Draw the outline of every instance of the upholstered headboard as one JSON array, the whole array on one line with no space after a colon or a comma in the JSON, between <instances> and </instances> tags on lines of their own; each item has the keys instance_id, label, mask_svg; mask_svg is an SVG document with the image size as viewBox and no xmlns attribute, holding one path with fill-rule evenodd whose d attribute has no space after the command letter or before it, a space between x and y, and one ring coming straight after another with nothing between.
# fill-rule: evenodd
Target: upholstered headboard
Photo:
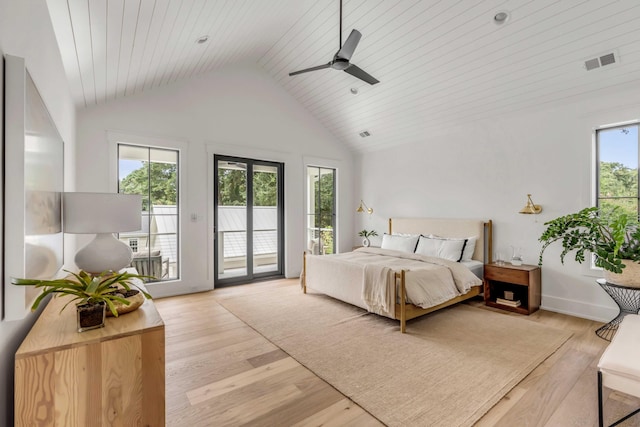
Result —
<instances>
[{"instance_id":1,"label":"upholstered headboard","mask_svg":"<svg viewBox=\"0 0 640 427\"><path fill-rule=\"evenodd\" d=\"M472 259L487 263L492 261L492 220L461 219L428 218L389 218L389 233L395 233L418 234L426 235L433 234L442 237L448 237L465 238L475 236L479 237L476 245Z\"/></svg>"}]
</instances>

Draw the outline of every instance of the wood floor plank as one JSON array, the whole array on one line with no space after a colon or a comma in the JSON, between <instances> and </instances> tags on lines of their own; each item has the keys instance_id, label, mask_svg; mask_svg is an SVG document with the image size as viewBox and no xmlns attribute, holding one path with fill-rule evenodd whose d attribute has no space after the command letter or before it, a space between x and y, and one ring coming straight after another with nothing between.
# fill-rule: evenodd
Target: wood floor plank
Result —
<instances>
[{"instance_id":1,"label":"wood floor plank","mask_svg":"<svg viewBox=\"0 0 640 427\"><path fill-rule=\"evenodd\" d=\"M559 425L571 419L572 425L589 427L597 425L598 414L597 401L597 364L600 357L594 357L590 365L585 370L567 395L558 405L557 409L548 421L547 425Z\"/></svg>"},{"instance_id":2,"label":"wood floor plank","mask_svg":"<svg viewBox=\"0 0 640 427\"><path fill-rule=\"evenodd\" d=\"M293 382L297 386L301 393L299 396L286 402L283 402L274 410L261 416L259 420L252 421L251 425L260 424L258 425L271 426L276 425L289 426L312 414L322 410L328 405L330 405L339 400L344 398L338 391L330 387L327 387L325 383L305 368L301 367L296 378Z\"/></svg>"},{"instance_id":3,"label":"wood floor plank","mask_svg":"<svg viewBox=\"0 0 640 427\"><path fill-rule=\"evenodd\" d=\"M366 412L348 399L344 398L322 410L292 425L292 427L313 427L317 426L330 427L339 427L347 425L354 425L355 421L364 413L366 416ZM367 423L362 425L379 426L383 424L378 421L369 417L365 417Z\"/></svg>"},{"instance_id":4,"label":"wood floor plank","mask_svg":"<svg viewBox=\"0 0 640 427\"><path fill-rule=\"evenodd\" d=\"M511 408L499 421L495 426L544 426L574 385L587 366L592 362L592 356L586 353L571 350L553 364L544 376L540 377L536 382L529 385L529 389L516 405Z\"/></svg>"},{"instance_id":5,"label":"wood floor plank","mask_svg":"<svg viewBox=\"0 0 640 427\"><path fill-rule=\"evenodd\" d=\"M475 427L492 427L497 425L500 419L501 419L513 408L519 404L521 398L527 393L527 389L519 385L513 389L502 399L484 416L476 423Z\"/></svg>"},{"instance_id":6,"label":"wood floor plank","mask_svg":"<svg viewBox=\"0 0 640 427\"><path fill-rule=\"evenodd\" d=\"M256 368L275 361L283 359L289 356L285 352L279 349L269 352L260 354L260 355L249 358L247 360L252 366Z\"/></svg>"},{"instance_id":7,"label":"wood floor plank","mask_svg":"<svg viewBox=\"0 0 640 427\"><path fill-rule=\"evenodd\" d=\"M180 425L211 425L202 423L203 419L228 422L228 414L241 403L256 401L272 394L273 390L281 389L290 386L295 386L300 393L298 398L281 401L273 401L275 409L250 421L249 425L266 425L266 420L271 418L271 414L275 414L277 421L272 425L287 425L279 421L288 417L287 411L282 411L283 407L302 400L315 400L308 391L310 387L306 385L300 388L300 384L312 381L323 382L303 366L299 366L293 369L258 380L249 385L220 395L191 406L188 410L183 412L183 417ZM324 387L339 395L337 391L323 384ZM303 410L297 417L301 417L305 415Z\"/></svg>"},{"instance_id":8,"label":"wood floor plank","mask_svg":"<svg viewBox=\"0 0 640 427\"><path fill-rule=\"evenodd\" d=\"M246 386L266 378L297 367L299 366L298 362L288 356L287 358L283 359L252 369L243 372L195 389L188 392L187 395L192 405L195 405L201 402Z\"/></svg>"},{"instance_id":9,"label":"wood floor plank","mask_svg":"<svg viewBox=\"0 0 640 427\"><path fill-rule=\"evenodd\" d=\"M156 300L156 304L166 324L166 363L167 425L173 427L237 426L241 425L262 426L380 426L380 422L330 385L299 364L219 304L216 300L266 292L285 286L299 286L298 279L282 279L219 289L214 291ZM573 336L513 389L478 422L476 426L597 426L597 409L595 375L597 361L608 343L595 335L594 331L601 323L540 310L525 318L547 326L572 332ZM640 402L620 393L606 391L605 411L612 416L625 411ZM510 316L521 317L517 314L486 307L481 299L473 299L467 304ZM640 426L640 415L625 422L621 426Z\"/></svg>"},{"instance_id":10,"label":"wood floor plank","mask_svg":"<svg viewBox=\"0 0 640 427\"><path fill-rule=\"evenodd\" d=\"M185 353L189 353L213 351L234 344L238 343L251 338L254 336L254 331L246 328L236 328L236 329L219 333L206 333L199 337L184 340L180 339L175 339L176 346L166 349L166 353L167 357L179 356Z\"/></svg>"},{"instance_id":11,"label":"wood floor plank","mask_svg":"<svg viewBox=\"0 0 640 427\"><path fill-rule=\"evenodd\" d=\"M225 413L221 421L225 422L229 422L233 425L241 425L249 423L253 425L259 425L263 423L260 417L279 407L283 403L298 397L302 394L296 386L292 385L287 386L273 390L268 394L255 399L243 402L234 407Z\"/></svg>"},{"instance_id":12,"label":"wood floor plank","mask_svg":"<svg viewBox=\"0 0 640 427\"><path fill-rule=\"evenodd\" d=\"M203 369L210 369L212 361L216 361L217 364L235 360L248 360L279 349L274 345L260 336L256 336L247 340L232 344L212 350L204 352L193 352L174 358L167 363L167 367L185 372Z\"/></svg>"}]
</instances>

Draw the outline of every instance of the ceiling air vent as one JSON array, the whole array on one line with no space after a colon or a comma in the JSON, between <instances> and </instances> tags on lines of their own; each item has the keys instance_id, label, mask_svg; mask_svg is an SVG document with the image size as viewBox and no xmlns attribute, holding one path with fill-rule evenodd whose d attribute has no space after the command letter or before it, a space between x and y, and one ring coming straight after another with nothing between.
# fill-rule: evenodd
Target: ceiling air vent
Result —
<instances>
[{"instance_id":1,"label":"ceiling air vent","mask_svg":"<svg viewBox=\"0 0 640 427\"><path fill-rule=\"evenodd\" d=\"M604 55L599 58L601 65L603 66L615 63L616 61L615 56L613 53L609 53L609 54Z\"/></svg>"},{"instance_id":2,"label":"ceiling air vent","mask_svg":"<svg viewBox=\"0 0 640 427\"><path fill-rule=\"evenodd\" d=\"M611 52L595 58L585 60L584 64L584 68L588 71L609 65L617 63L617 57L615 53Z\"/></svg>"},{"instance_id":3,"label":"ceiling air vent","mask_svg":"<svg viewBox=\"0 0 640 427\"><path fill-rule=\"evenodd\" d=\"M585 61L585 67L587 71L589 71L593 69L601 67L600 66L599 59L597 58L593 58L595 59L592 59Z\"/></svg>"},{"instance_id":4,"label":"ceiling air vent","mask_svg":"<svg viewBox=\"0 0 640 427\"><path fill-rule=\"evenodd\" d=\"M359 133L359 134L362 138L369 137L371 135L369 131L366 130Z\"/></svg>"}]
</instances>

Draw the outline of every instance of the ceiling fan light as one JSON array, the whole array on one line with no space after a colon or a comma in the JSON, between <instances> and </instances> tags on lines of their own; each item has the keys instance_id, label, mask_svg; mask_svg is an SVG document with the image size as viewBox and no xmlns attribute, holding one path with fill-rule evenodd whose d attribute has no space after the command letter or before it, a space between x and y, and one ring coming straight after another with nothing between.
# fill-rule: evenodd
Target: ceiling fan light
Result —
<instances>
[{"instance_id":1,"label":"ceiling fan light","mask_svg":"<svg viewBox=\"0 0 640 427\"><path fill-rule=\"evenodd\" d=\"M510 16L509 12L505 11L499 11L494 15L493 19L494 23L498 25L501 25L505 23L509 20Z\"/></svg>"}]
</instances>

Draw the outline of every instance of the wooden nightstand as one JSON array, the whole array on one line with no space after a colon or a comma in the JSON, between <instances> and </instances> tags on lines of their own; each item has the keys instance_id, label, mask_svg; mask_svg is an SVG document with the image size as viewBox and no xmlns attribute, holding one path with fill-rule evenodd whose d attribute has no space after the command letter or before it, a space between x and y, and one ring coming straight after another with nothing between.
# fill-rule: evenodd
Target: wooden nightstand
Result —
<instances>
[{"instance_id":1,"label":"wooden nightstand","mask_svg":"<svg viewBox=\"0 0 640 427\"><path fill-rule=\"evenodd\" d=\"M494 264L488 264L484 266L484 291L485 305L511 311L522 314L530 314L538 310L541 303L541 271L539 266L527 265L516 266L509 264L500 265ZM515 307L495 302L499 298L505 298L505 291L509 292L513 292L513 300L520 300L521 306Z\"/></svg>"}]
</instances>

